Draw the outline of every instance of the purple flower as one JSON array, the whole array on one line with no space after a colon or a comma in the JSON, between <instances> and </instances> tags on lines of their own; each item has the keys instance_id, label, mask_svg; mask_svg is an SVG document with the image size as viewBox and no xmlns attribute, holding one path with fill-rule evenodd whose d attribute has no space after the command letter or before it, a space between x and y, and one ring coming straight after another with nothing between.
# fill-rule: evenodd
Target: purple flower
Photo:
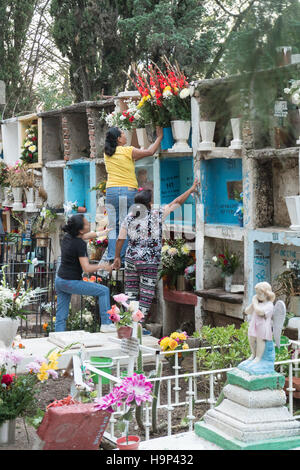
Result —
<instances>
[{"instance_id":1,"label":"purple flower","mask_svg":"<svg viewBox=\"0 0 300 470\"><path fill-rule=\"evenodd\" d=\"M29 370L27 371L32 372L36 374L39 373L40 369L40 364L36 361L34 361L30 363L26 366L26 370Z\"/></svg>"}]
</instances>

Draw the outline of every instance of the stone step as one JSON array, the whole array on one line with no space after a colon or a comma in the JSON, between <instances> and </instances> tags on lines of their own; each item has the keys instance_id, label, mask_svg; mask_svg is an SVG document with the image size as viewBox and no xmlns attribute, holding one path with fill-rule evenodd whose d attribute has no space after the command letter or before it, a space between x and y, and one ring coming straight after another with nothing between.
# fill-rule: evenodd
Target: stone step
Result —
<instances>
[{"instance_id":1,"label":"stone step","mask_svg":"<svg viewBox=\"0 0 300 470\"><path fill-rule=\"evenodd\" d=\"M263 390L247 390L235 385L227 384L223 390L225 398L230 400L243 406L251 409L273 407L284 406L286 402L286 396L283 390L274 389L274 390L267 389Z\"/></svg>"},{"instance_id":2,"label":"stone step","mask_svg":"<svg viewBox=\"0 0 300 470\"><path fill-rule=\"evenodd\" d=\"M275 372L272 374L257 376L259 375L251 375L244 371L236 368L227 372L227 379L228 383L232 385L236 385L243 388L247 390L255 390L272 389L270 390L278 389L282 389L284 385L285 381L285 377L281 374Z\"/></svg>"},{"instance_id":3,"label":"stone step","mask_svg":"<svg viewBox=\"0 0 300 470\"><path fill-rule=\"evenodd\" d=\"M261 420L261 422L244 423L232 416L228 416L220 413L215 409L207 412L204 419L205 423L213 427L218 432L223 431L232 439L236 439L242 442L258 442L262 440L271 439L282 437L300 436L300 425L290 414L290 419L274 420L271 422Z\"/></svg>"},{"instance_id":4,"label":"stone step","mask_svg":"<svg viewBox=\"0 0 300 470\"><path fill-rule=\"evenodd\" d=\"M213 426L203 421L195 423L195 431L196 435L226 450L291 450L289 449L299 450L300 442L300 435L289 437L281 437L270 439L266 439L253 442L244 442L234 438L226 433L224 430L218 430Z\"/></svg>"}]
</instances>

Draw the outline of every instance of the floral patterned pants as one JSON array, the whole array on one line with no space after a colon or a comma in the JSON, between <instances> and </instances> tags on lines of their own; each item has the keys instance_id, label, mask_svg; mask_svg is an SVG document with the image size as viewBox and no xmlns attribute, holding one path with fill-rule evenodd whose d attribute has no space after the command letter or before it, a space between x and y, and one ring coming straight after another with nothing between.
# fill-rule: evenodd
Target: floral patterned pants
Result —
<instances>
[{"instance_id":1,"label":"floral patterned pants","mask_svg":"<svg viewBox=\"0 0 300 470\"><path fill-rule=\"evenodd\" d=\"M128 301L134 300L139 302L139 307L145 317L144 321L149 313L153 299L155 295L155 289L157 281L158 267L158 263L154 264L148 264L141 261L136 261L125 257L125 294L129 297Z\"/></svg>"}]
</instances>

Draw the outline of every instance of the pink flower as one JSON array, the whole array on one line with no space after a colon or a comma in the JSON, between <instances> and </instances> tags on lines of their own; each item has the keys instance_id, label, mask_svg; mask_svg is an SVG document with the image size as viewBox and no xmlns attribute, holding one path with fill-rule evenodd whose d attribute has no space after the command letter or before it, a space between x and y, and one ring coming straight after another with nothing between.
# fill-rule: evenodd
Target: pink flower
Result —
<instances>
[{"instance_id":1,"label":"pink flower","mask_svg":"<svg viewBox=\"0 0 300 470\"><path fill-rule=\"evenodd\" d=\"M112 322L117 323L120 321L120 316L116 313L111 313L109 317Z\"/></svg>"},{"instance_id":2,"label":"pink flower","mask_svg":"<svg viewBox=\"0 0 300 470\"><path fill-rule=\"evenodd\" d=\"M132 377L128 377L124 378L120 387L123 392L124 396L127 396L126 400L126 404L129 405L134 401L139 406L143 402L150 401L152 400L151 391L153 385L149 382L146 381L146 377L142 374L138 375L135 372Z\"/></svg>"},{"instance_id":3,"label":"pink flower","mask_svg":"<svg viewBox=\"0 0 300 470\"><path fill-rule=\"evenodd\" d=\"M128 296L122 293L114 296L113 295L114 300L119 303L123 305L127 308L128 308L128 304L126 303L128 299Z\"/></svg>"},{"instance_id":4,"label":"pink flower","mask_svg":"<svg viewBox=\"0 0 300 470\"><path fill-rule=\"evenodd\" d=\"M139 310L138 310L132 314L132 320L136 322L137 322L143 319L144 317L143 313Z\"/></svg>"}]
</instances>

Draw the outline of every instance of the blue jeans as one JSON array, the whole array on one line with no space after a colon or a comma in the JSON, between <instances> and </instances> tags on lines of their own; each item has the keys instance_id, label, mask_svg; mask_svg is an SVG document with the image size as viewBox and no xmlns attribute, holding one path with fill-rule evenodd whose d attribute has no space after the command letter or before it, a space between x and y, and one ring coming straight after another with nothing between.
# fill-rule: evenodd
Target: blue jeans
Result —
<instances>
[{"instance_id":1,"label":"blue jeans","mask_svg":"<svg viewBox=\"0 0 300 470\"><path fill-rule=\"evenodd\" d=\"M108 253L107 257L109 261L114 260L116 243L119 233L120 226L127 215L130 207L134 204L134 198L137 193L137 190L133 188L123 187L109 187L106 191L106 199L105 206L108 214L109 226L112 230L108 234L109 241L108 246ZM128 241L128 238L124 242L121 252L121 258L124 262Z\"/></svg>"},{"instance_id":2,"label":"blue jeans","mask_svg":"<svg viewBox=\"0 0 300 470\"><path fill-rule=\"evenodd\" d=\"M71 299L71 295L74 294L98 297L99 307L99 312L101 320L101 324L110 324L112 323L107 312L110 308L110 293L109 288L100 284L78 280L66 280L56 276L55 286L57 297L57 307L56 314L55 331L59 332L61 331L65 331L67 318L69 313L69 307Z\"/></svg>"}]
</instances>

